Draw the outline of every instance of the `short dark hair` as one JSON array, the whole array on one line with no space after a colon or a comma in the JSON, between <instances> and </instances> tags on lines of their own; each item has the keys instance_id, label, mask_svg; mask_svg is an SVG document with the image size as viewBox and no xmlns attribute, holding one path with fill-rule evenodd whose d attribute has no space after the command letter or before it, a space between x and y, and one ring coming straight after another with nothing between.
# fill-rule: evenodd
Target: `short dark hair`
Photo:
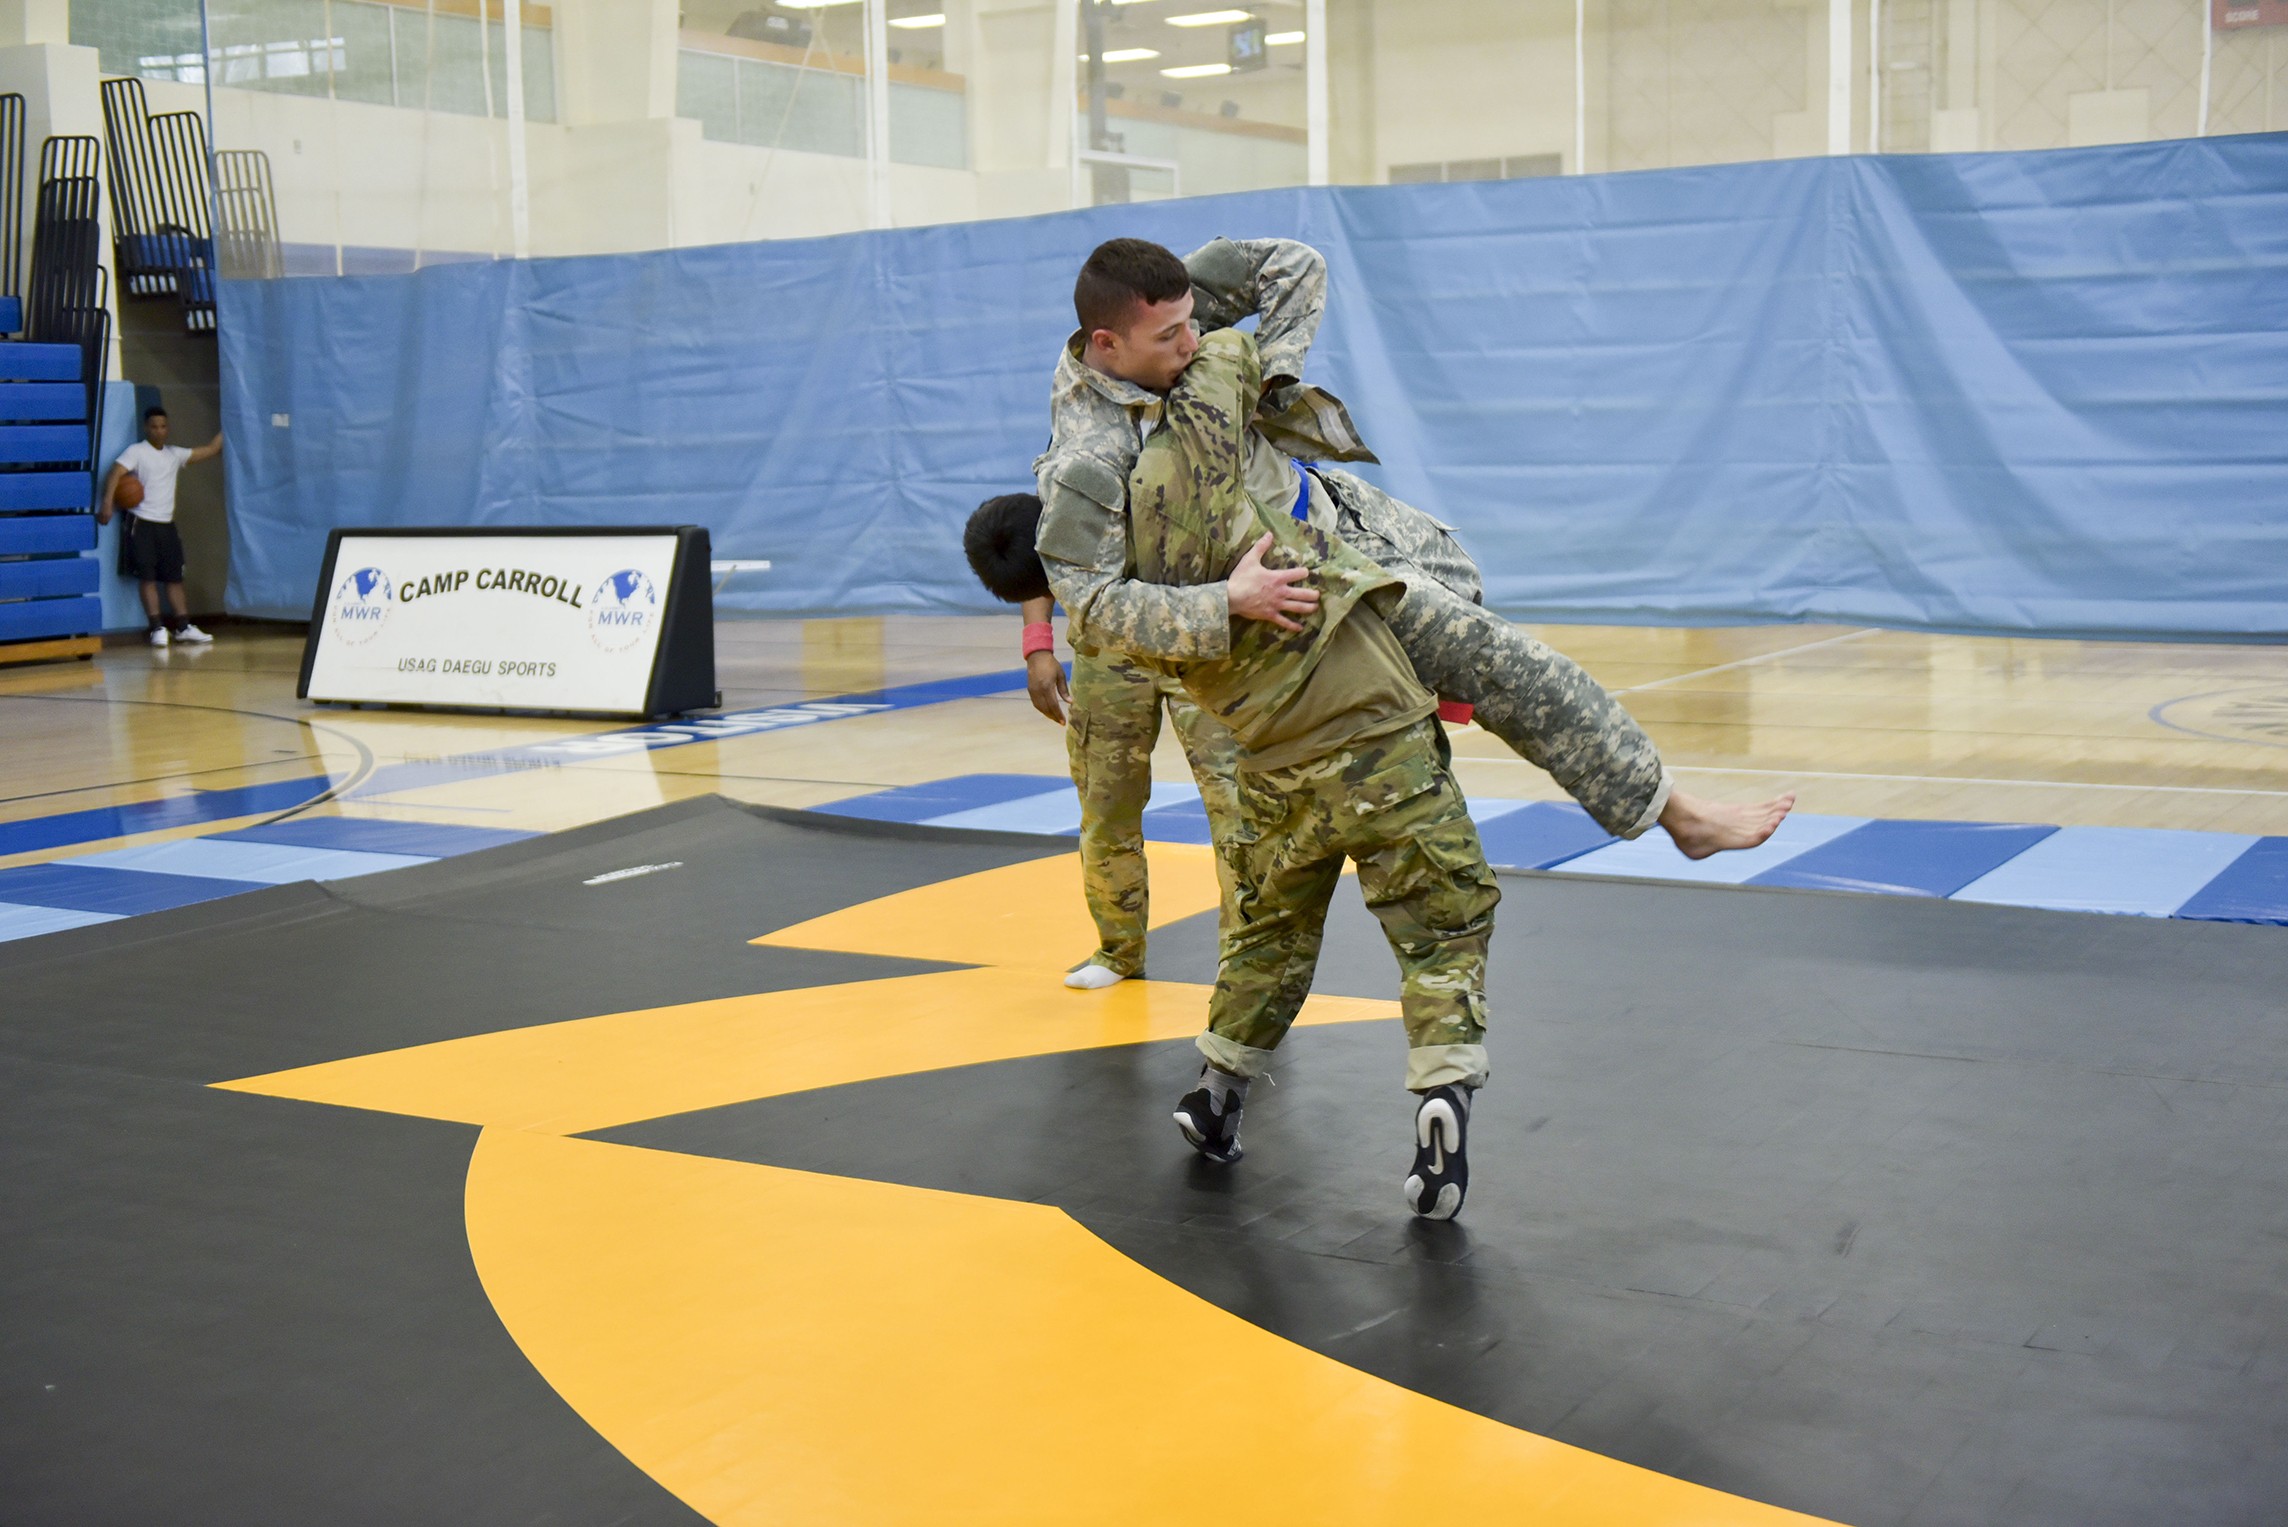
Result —
<instances>
[{"instance_id":1,"label":"short dark hair","mask_svg":"<svg viewBox=\"0 0 2288 1527\"><path fill-rule=\"evenodd\" d=\"M1098 245L1083 265L1074 290L1075 311L1084 337L1100 329L1124 334L1136 305L1171 302L1191 290L1191 276L1181 260L1167 248L1146 240L1120 237Z\"/></svg>"},{"instance_id":2,"label":"short dark hair","mask_svg":"<svg viewBox=\"0 0 2288 1527\"><path fill-rule=\"evenodd\" d=\"M1051 595L1043 564L1034 547L1042 505L1037 494L1015 493L989 498L971 515L964 532L964 550L971 568L985 588L997 598L1014 604Z\"/></svg>"},{"instance_id":3,"label":"short dark hair","mask_svg":"<svg viewBox=\"0 0 2288 1527\"><path fill-rule=\"evenodd\" d=\"M147 423L153 417L167 417L167 412L162 406L154 405L145 409L142 415L143 421Z\"/></svg>"}]
</instances>

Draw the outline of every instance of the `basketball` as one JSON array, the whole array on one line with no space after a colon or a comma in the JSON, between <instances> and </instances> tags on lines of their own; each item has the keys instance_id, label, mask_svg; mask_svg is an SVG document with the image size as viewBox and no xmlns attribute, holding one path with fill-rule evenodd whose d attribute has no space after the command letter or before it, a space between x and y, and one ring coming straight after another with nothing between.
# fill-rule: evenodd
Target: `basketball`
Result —
<instances>
[{"instance_id":1,"label":"basketball","mask_svg":"<svg viewBox=\"0 0 2288 1527\"><path fill-rule=\"evenodd\" d=\"M139 478L130 472L119 480L114 493L114 504L118 509L133 510L143 502L144 490Z\"/></svg>"}]
</instances>

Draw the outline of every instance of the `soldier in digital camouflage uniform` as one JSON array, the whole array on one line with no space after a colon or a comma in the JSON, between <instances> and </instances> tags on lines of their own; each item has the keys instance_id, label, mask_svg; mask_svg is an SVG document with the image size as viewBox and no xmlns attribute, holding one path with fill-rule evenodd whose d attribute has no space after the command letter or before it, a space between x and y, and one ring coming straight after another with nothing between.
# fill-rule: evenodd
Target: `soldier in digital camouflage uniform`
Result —
<instances>
[{"instance_id":1,"label":"soldier in digital camouflage uniform","mask_svg":"<svg viewBox=\"0 0 2288 1527\"><path fill-rule=\"evenodd\" d=\"M1080 843L1085 898L1100 935L1100 946L1070 983L1089 989L1100 983L1084 973L1091 966L1123 979L1143 971L1148 919L1148 884L1141 819L1152 788L1151 757L1159 735L1163 703L1190 763L1209 820L1211 842L1227 841L1237 816L1234 742L1227 728L1202 713L1173 679L1122 655L1074 651L1066 738L1068 757L1082 812Z\"/></svg>"},{"instance_id":2,"label":"soldier in digital camouflage uniform","mask_svg":"<svg viewBox=\"0 0 2288 1527\"><path fill-rule=\"evenodd\" d=\"M1441 696L1474 705L1478 723L1557 780L1606 831L1632 838L1661 821L1690 857L1762 842L1792 803L1792 796L1746 808L1723 806L1676 792L1653 743L1622 707L1575 663L1483 607L1480 571L1444 524L1349 472L1313 467L1332 504L1334 533L1405 582L1404 594L1388 620L1424 683ZM1130 575L1126 479L1144 437L1161 419L1163 395L1087 362L1085 330L1072 338L1059 358L1052 393L1053 443L1034 465L1044 507L1037 544L1074 641L1140 656L1175 660L1221 656L1237 628L1222 585L1169 590L1140 582ZM1267 382L1253 428L1286 456L1317 462L1374 460L1338 398L1298 380L1326 301L1325 263L1316 251L1292 240L1215 240L1188 258L1194 326L1207 331L1259 314L1257 341Z\"/></svg>"},{"instance_id":3,"label":"soldier in digital camouflage uniform","mask_svg":"<svg viewBox=\"0 0 2288 1527\"><path fill-rule=\"evenodd\" d=\"M1148 881L1141 819L1152 794L1152 758L1166 708L1199 787L1213 842L1225 841L1237 816L1234 773L1235 745L1226 728L1202 714L1172 677L1118 654L1075 648L1070 681L1056 658L1050 620L1054 605L1034 546L1040 503L1031 495L1002 495L978 507L964 533L964 553L986 589L1023 610L1028 697L1040 714L1065 727L1069 768L1081 803L1080 851L1084 898L1100 937L1097 949L1065 977L1067 987L1099 991L1143 971L1148 921Z\"/></svg>"},{"instance_id":4,"label":"soldier in digital camouflage uniform","mask_svg":"<svg viewBox=\"0 0 2288 1527\"><path fill-rule=\"evenodd\" d=\"M1410 1207L1427 1218L1451 1218L1468 1187L1464 1135L1471 1092L1486 1079L1484 971L1499 889L1448 763L1432 697L1384 619L1405 594L1399 580L1334 535L1328 494L1249 426L1263 385L1258 347L1247 335L1227 329L1208 335L1167 399L1161 426L1143 446L1128 485L1135 578L1182 592L1221 583L1263 537L1280 564L1308 568L1321 600L1286 630L1267 622L1237 622L1222 653L1167 664L1202 710L1226 725L1237 743L1241 822L1222 850L1231 868L1231 899L1203 1051L1202 1086L1179 1103L1176 1120L1197 1149L1215 1161L1237 1160L1244 1089L1277 1049L1310 989L1330 899L1347 858L1356 863L1366 903L1382 923L1400 970L1408 1088L1419 1094L1416 1161L1404 1189Z\"/></svg>"}]
</instances>

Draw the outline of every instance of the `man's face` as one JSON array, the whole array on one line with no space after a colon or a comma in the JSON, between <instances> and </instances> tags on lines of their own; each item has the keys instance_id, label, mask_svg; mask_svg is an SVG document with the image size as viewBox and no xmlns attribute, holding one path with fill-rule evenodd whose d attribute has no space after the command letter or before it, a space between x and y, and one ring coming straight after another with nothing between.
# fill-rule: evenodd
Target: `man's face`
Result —
<instances>
[{"instance_id":1,"label":"man's face","mask_svg":"<svg viewBox=\"0 0 2288 1527\"><path fill-rule=\"evenodd\" d=\"M1099 329L1090 334L1087 351L1091 364L1101 371L1151 391L1163 393L1173 387L1196 354L1199 342L1191 323L1195 297L1188 291L1168 302L1137 304L1125 333Z\"/></svg>"},{"instance_id":2,"label":"man's face","mask_svg":"<svg viewBox=\"0 0 2288 1527\"><path fill-rule=\"evenodd\" d=\"M163 447L168 439L168 421L166 415L153 415L144 421L144 432L146 441L154 447Z\"/></svg>"}]
</instances>

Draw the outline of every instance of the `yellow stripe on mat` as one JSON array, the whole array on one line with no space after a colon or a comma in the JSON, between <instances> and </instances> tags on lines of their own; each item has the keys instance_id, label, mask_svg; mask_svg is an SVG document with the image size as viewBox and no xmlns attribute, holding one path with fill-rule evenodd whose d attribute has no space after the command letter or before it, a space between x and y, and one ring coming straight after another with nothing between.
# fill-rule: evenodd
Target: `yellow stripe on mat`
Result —
<instances>
[{"instance_id":1,"label":"yellow stripe on mat","mask_svg":"<svg viewBox=\"0 0 2288 1527\"><path fill-rule=\"evenodd\" d=\"M1304 1524L1533 1523L1540 1527L1769 1527L1812 1519L1710 1490L1515 1429L1352 1369L1230 1315L1129 1260L1055 1208L590 1142L488 1129L477 1143L466 1187L469 1241L483 1286L519 1347L576 1411L637 1465L714 1523L1059 1524L1215 1521Z\"/></svg>"},{"instance_id":2,"label":"yellow stripe on mat","mask_svg":"<svg viewBox=\"0 0 2288 1527\"><path fill-rule=\"evenodd\" d=\"M1074 992L1032 970L981 968L726 998L483 1034L217 1084L231 1090L507 1128L573 1134L699 1109L893 1075L1057 1052L1189 1037L1203 1028L1210 987L1134 980L1100 993ZM1297 1021L1304 1025L1395 1018L1397 1003L1314 995Z\"/></svg>"},{"instance_id":3,"label":"yellow stripe on mat","mask_svg":"<svg viewBox=\"0 0 2288 1527\"><path fill-rule=\"evenodd\" d=\"M914 888L782 929L751 941L755 944L949 962L1064 971L1098 946L1098 932L1086 909L1078 853L1032 860ZM1158 927L1218 908L1220 899L1214 851L1202 845L1147 843L1151 926Z\"/></svg>"},{"instance_id":4,"label":"yellow stripe on mat","mask_svg":"<svg viewBox=\"0 0 2288 1527\"><path fill-rule=\"evenodd\" d=\"M758 943L971 963L975 968L743 996L494 1032L219 1084L235 1090L484 1125L466 1177L467 1238L487 1296L526 1355L576 1412L639 1467L714 1523L1071 1524L1216 1519L1288 1523L1532 1522L1547 1527L1743 1527L1811 1520L1538 1437L1383 1381L1257 1328L1147 1271L1054 1208L565 1138L612 1125L877 1077L1072 1050L1190 1037L1203 1026L1209 987L1137 980L1095 994L1067 991L1053 976L1095 940L1079 894L1078 857L1061 855L920 888L779 931ZM1155 923L1216 907L1214 860L1206 849L1153 844ZM1301 1024L1395 1018L1395 1002L1313 996Z\"/></svg>"}]
</instances>

